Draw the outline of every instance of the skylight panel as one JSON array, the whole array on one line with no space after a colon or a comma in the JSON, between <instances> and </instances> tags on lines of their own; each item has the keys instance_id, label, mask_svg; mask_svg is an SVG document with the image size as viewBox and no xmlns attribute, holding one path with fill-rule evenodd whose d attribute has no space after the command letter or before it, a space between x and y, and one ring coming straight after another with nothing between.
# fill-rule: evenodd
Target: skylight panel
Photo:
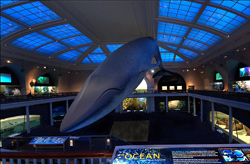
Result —
<instances>
[{"instance_id":1,"label":"skylight panel","mask_svg":"<svg viewBox=\"0 0 250 164\"><path fill-rule=\"evenodd\" d=\"M162 52L169 52L169 51L161 47L159 47L159 51Z\"/></svg>"},{"instance_id":2,"label":"skylight panel","mask_svg":"<svg viewBox=\"0 0 250 164\"><path fill-rule=\"evenodd\" d=\"M90 64L91 63L89 59L88 58L87 56L81 63L84 64Z\"/></svg>"},{"instance_id":3,"label":"skylight panel","mask_svg":"<svg viewBox=\"0 0 250 164\"><path fill-rule=\"evenodd\" d=\"M177 55L175 57L175 62L184 62L184 60L180 57Z\"/></svg>"},{"instance_id":4,"label":"skylight panel","mask_svg":"<svg viewBox=\"0 0 250 164\"><path fill-rule=\"evenodd\" d=\"M177 47L168 45L164 45L174 50L177 50Z\"/></svg>"},{"instance_id":5,"label":"skylight panel","mask_svg":"<svg viewBox=\"0 0 250 164\"><path fill-rule=\"evenodd\" d=\"M60 51L67 49L68 47L62 44L57 42L53 42L53 43L48 44L37 49L34 51L41 53L45 55L51 55Z\"/></svg>"},{"instance_id":6,"label":"skylight panel","mask_svg":"<svg viewBox=\"0 0 250 164\"><path fill-rule=\"evenodd\" d=\"M63 25L57 25L59 26L52 27L42 30L41 31L52 37L56 39L60 39L72 36L81 34L81 32L76 29L76 28L69 24L65 24Z\"/></svg>"},{"instance_id":7,"label":"skylight panel","mask_svg":"<svg viewBox=\"0 0 250 164\"><path fill-rule=\"evenodd\" d=\"M77 57L75 57L68 61L74 63L79 57L78 55Z\"/></svg>"},{"instance_id":8,"label":"skylight panel","mask_svg":"<svg viewBox=\"0 0 250 164\"><path fill-rule=\"evenodd\" d=\"M207 6L200 17L197 22L203 24L214 27L227 33L229 33L236 29L238 27L242 25L242 24L247 20L230 12L220 9L209 6Z\"/></svg>"},{"instance_id":9,"label":"skylight panel","mask_svg":"<svg viewBox=\"0 0 250 164\"><path fill-rule=\"evenodd\" d=\"M40 46L49 42L53 41L53 40L47 37L36 32L29 34L19 38L9 44L14 45L15 45L15 46L30 50L31 50Z\"/></svg>"},{"instance_id":10,"label":"skylight panel","mask_svg":"<svg viewBox=\"0 0 250 164\"><path fill-rule=\"evenodd\" d=\"M60 18L58 15L41 3L42 2L36 1L37 2L33 2L17 6L1 11L13 18L18 20L30 26L36 24L45 22Z\"/></svg>"},{"instance_id":11,"label":"skylight panel","mask_svg":"<svg viewBox=\"0 0 250 164\"><path fill-rule=\"evenodd\" d=\"M186 37L189 38L194 39L198 41L206 43L212 46L216 43L222 38L218 36L208 32L201 30L193 28L190 32L188 36Z\"/></svg>"},{"instance_id":12,"label":"skylight panel","mask_svg":"<svg viewBox=\"0 0 250 164\"><path fill-rule=\"evenodd\" d=\"M19 0L17 0L13 1L9 0L1 0L1 7L15 2Z\"/></svg>"},{"instance_id":13,"label":"skylight panel","mask_svg":"<svg viewBox=\"0 0 250 164\"><path fill-rule=\"evenodd\" d=\"M173 0L175 1L169 0L160 0L159 7L159 16L163 16L175 18L184 19L184 20L193 21L198 12L202 5L197 3L185 1L183 0L177 1L179 0Z\"/></svg>"},{"instance_id":14,"label":"skylight panel","mask_svg":"<svg viewBox=\"0 0 250 164\"><path fill-rule=\"evenodd\" d=\"M106 45L110 52L112 53L113 52L122 46L124 44L109 44L111 45Z\"/></svg>"},{"instance_id":15,"label":"skylight panel","mask_svg":"<svg viewBox=\"0 0 250 164\"><path fill-rule=\"evenodd\" d=\"M174 53L169 53L161 52L161 57L163 62L173 62L174 57Z\"/></svg>"},{"instance_id":16,"label":"skylight panel","mask_svg":"<svg viewBox=\"0 0 250 164\"><path fill-rule=\"evenodd\" d=\"M84 35L80 35L82 36L77 36L61 40L63 42L66 44L67 44L73 47L76 46L85 44L90 43L92 43L92 40L91 40L87 37Z\"/></svg>"},{"instance_id":17,"label":"skylight panel","mask_svg":"<svg viewBox=\"0 0 250 164\"><path fill-rule=\"evenodd\" d=\"M167 35L163 34L159 34L157 35L158 41L166 42L169 43L180 44L180 42L181 42L183 38L175 36Z\"/></svg>"},{"instance_id":18,"label":"skylight panel","mask_svg":"<svg viewBox=\"0 0 250 164\"><path fill-rule=\"evenodd\" d=\"M78 49L79 51L84 52L89 48L91 47L89 46L85 47L83 47Z\"/></svg>"},{"instance_id":19,"label":"skylight panel","mask_svg":"<svg viewBox=\"0 0 250 164\"><path fill-rule=\"evenodd\" d=\"M1 38L18 30L24 28L24 27L12 21L11 21L8 19L4 17L0 16L1 18Z\"/></svg>"},{"instance_id":20,"label":"skylight panel","mask_svg":"<svg viewBox=\"0 0 250 164\"><path fill-rule=\"evenodd\" d=\"M189 27L184 26L170 23L158 22L158 32L163 33L172 34L174 35L185 36L186 33Z\"/></svg>"},{"instance_id":21,"label":"skylight panel","mask_svg":"<svg viewBox=\"0 0 250 164\"><path fill-rule=\"evenodd\" d=\"M106 55L104 54L92 54L88 55L92 62L95 63L101 63L106 59Z\"/></svg>"},{"instance_id":22,"label":"skylight panel","mask_svg":"<svg viewBox=\"0 0 250 164\"><path fill-rule=\"evenodd\" d=\"M247 15L250 16L250 1L246 0L224 0L220 1L216 0L211 0L210 2L216 3L230 8L234 9Z\"/></svg>"},{"instance_id":23,"label":"skylight panel","mask_svg":"<svg viewBox=\"0 0 250 164\"><path fill-rule=\"evenodd\" d=\"M66 52L56 57L57 58L61 59L66 61L74 57L81 55L81 53L75 50L71 50L71 51Z\"/></svg>"},{"instance_id":24,"label":"skylight panel","mask_svg":"<svg viewBox=\"0 0 250 164\"><path fill-rule=\"evenodd\" d=\"M95 49L92 53L96 53L100 54L104 53L102 49L99 47Z\"/></svg>"},{"instance_id":25,"label":"skylight panel","mask_svg":"<svg viewBox=\"0 0 250 164\"><path fill-rule=\"evenodd\" d=\"M210 47L199 42L194 41L189 39L186 39L183 43L182 45L184 46L198 50L202 52L206 51L206 50Z\"/></svg>"},{"instance_id":26,"label":"skylight panel","mask_svg":"<svg viewBox=\"0 0 250 164\"><path fill-rule=\"evenodd\" d=\"M188 58L192 60L194 58L198 56L199 54L196 53L192 51L182 48L181 48L177 51L181 53Z\"/></svg>"}]
</instances>

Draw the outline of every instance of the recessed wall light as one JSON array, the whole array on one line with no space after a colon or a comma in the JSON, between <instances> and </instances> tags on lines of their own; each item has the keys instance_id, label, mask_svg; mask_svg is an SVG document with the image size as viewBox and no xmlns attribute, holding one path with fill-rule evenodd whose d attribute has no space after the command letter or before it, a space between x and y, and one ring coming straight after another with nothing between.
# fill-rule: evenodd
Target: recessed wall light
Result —
<instances>
[{"instance_id":1,"label":"recessed wall light","mask_svg":"<svg viewBox=\"0 0 250 164\"><path fill-rule=\"evenodd\" d=\"M151 70L151 73L154 73L154 70Z\"/></svg>"}]
</instances>

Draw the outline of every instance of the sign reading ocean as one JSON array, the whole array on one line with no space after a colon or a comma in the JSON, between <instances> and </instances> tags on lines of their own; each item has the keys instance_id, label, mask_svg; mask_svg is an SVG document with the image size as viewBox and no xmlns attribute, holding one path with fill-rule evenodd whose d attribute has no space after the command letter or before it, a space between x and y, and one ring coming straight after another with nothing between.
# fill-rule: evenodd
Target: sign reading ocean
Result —
<instances>
[{"instance_id":1,"label":"sign reading ocean","mask_svg":"<svg viewBox=\"0 0 250 164\"><path fill-rule=\"evenodd\" d=\"M54 137L36 137L28 144L62 144L66 141L68 137L56 137L52 136Z\"/></svg>"},{"instance_id":2,"label":"sign reading ocean","mask_svg":"<svg viewBox=\"0 0 250 164\"><path fill-rule=\"evenodd\" d=\"M231 164L235 162L238 164L245 164L249 163L250 153L250 147L234 147L237 146L241 146L244 144L238 144L234 146L224 144L224 145L181 145L159 145L135 146L137 145L129 146L120 146L116 147L112 157L111 164L185 164L192 164L196 163L196 164L200 163L205 164Z\"/></svg>"}]
</instances>

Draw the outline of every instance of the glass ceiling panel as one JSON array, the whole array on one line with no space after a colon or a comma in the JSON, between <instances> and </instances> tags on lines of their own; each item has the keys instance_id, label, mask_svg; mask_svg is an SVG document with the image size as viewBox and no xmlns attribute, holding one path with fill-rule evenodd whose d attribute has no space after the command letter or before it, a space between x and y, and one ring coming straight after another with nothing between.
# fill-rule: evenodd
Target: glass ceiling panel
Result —
<instances>
[{"instance_id":1,"label":"glass ceiling panel","mask_svg":"<svg viewBox=\"0 0 250 164\"><path fill-rule=\"evenodd\" d=\"M160 0L159 7L159 16L163 16L177 18L186 20L191 21L193 21L198 12L202 5L197 3L185 1L183 0Z\"/></svg>"},{"instance_id":2,"label":"glass ceiling panel","mask_svg":"<svg viewBox=\"0 0 250 164\"><path fill-rule=\"evenodd\" d=\"M41 3L42 2L36 1L38 2L34 2L21 5L10 8L2 11L4 13L30 26L33 25L40 23L46 22L52 20L60 18L60 17L51 10Z\"/></svg>"},{"instance_id":3,"label":"glass ceiling panel","mask_svg":"<svg viewBox=\"0 0 250 164\"><path fill-rule=\"evenodd\" d=\"M159 47L159 51L162 52L169 52L169 51L161 47Z\"/></svg>"},{"instance_id":4,"label":"glass ceiling panel","mask_svg":"<svg viewBox=\"0 0 250 164\"><path fill-rule=\"evenodd\" d=\"M168 45L164 45L172 49L177 50L177 47Z\"/></svg>"},{"instance_id":5,"label":"glass ceiling panel","mask_svg":"<svg viewBox=\"0 0 250 164\"><path fill-rule=\"evenodd\" d=\"M95 49L92 53L96 53L101 54L103 53L104 54L103 50L99 47Z\"/></svg>"},{"instance_id":6,"label":"glass ceiling panel","mask_svg":"<svg viewBox=\"0 0 250 164\"><path fill-rule=\"evenodd\" d=\"M47 55L52 55L54 53L67 49L68 47L62 44L57 42L53 42L53 43L48 44L37 49L34 51Z\"/></svg>"},{"instance_id":7,"label":"glass ceiling panel","mask_svg":"<svg viewBox=\"0 0 250 164\"><path fill-rule=\"evenodd\" d=\"M183 43L182 45L187 47L192 48L196 50L198 50L202 52L206 51L206 50L210 47L199 42L194 41L189 39L186 39Z\"/></svg>"},{"instance_id":8,"label":"glass ceiling panel","mask_svg":"<svg viewBox=\"0 0 250 164\"><path fill-rule=\"evenodd\" d=\"M174 53L169 53L161 52L161 57L163 62L173 62L174 57Z\"/></svg>"},{"instance_id":9,"label":"glass ceiling panel","mask_svg":"<svg viewBox=\"0 0 250 164\"><path fill-rule=\"evenodd\" d=\"M74 63L79 57L80 56L76 57L72 58L74 59L72 59L68 61Z\"/></svg>"},{"instance_id":10,"label":"glass ceiling panel","mask_svg":"<svg viewBox=\"0 0 250 164\"><path fill-rule=\"evenodd\" d=\"M236 10L243 13L248 15L249 17L250 15L250 1L248 0L225 0L221 1L221 0L220 1L216 0L210 0L210 2L216 3L222 5Z\"/></svg>"},{"instance_id":11,"label":"glass ceiling panel","mask_svg":"<svg viewBox=\"0 0 250 164\"><path fill-rule=\"evenodd\" d=\"M230 12L228 12L224 10L209 6L207 6L200 17L197 22L203 24L214 27L227 33L229 33L231 32L241 25L247 20Z\"/></svg>"},{"instance_id":12,"label":"glass ceiling panel","mask_svg":"<svg viewBox=\"0 0 250 164\"><path fill-rule=\"evenodd\" d=\"M184 26L170 23L158 22L158 32L163 33L172 34L181 36L185 36L186 33L189 27Z\"/></svg>"},{"instance_id":13,"label":"glass ceiling panel","mask_svg":"<svg viewBox=\"0 0 250 164\"><path fill-rule=\"evenodd\" d=\"M106 59L106 55L104 54L92 54L88 55L92 62L95 63L101 63Z\"/></svg>"},{"instance_id":14,"label":"glass ceiling panel","mask_svg":"<svg viewBox=\"0 0 250 164\"><path fill-rule=\"evenodd\" d=\"M181 53L188 58L192 60L194 58L198 56L199 54L196 53L192 51L182 48L181 48L177 51Z\"/></svg>"},{"instance_id":15,"label":"glass ceiling panel","mask_svg":"<svg viewBox=\"0 0 250 164\"><path fill-rule=\"evenodd\" d=\"M83 47L78 49L79 51L84 52L89 48L91 47L89 46L85 47Z\"/></svg>"},{"instance_id":16,"label":"glass ceiling panel","mask_svg":"<svg viewBox=\"0 0 250 164\"><path fill-rule=\"evenodd\" d=\"M49 42L53 41L53 40L47 37L36 32L29 34L19 38L9 44L14 45L15 45L15 46L30 50L31 50Z\"/></svg>"},{"instance_id":17,"label":"glass ceiling panel","mask_svg":"<svg viewBox=\"0 0 250 164\"><path fill-rule=\"evenodd\" d=\"M82 33L79 31L71 25L69 24L63 24L65 25L60 25L53 27L52 27L42 30L41 31L52 37L56 39L60 39L71 36L76 35L78 35Z\"/></svg>"},{"instance_id":18,"label":"glass ceiling panel","mask_svg":"<svg viewBox=\"0 0 250 164\"><path fill-rule=\"evenodd\" d=\"M159 34L157 35L158 41L166 42L169 43L180 44L180 42L181 42L183 38L175 36L167 35L163 34Z\"/></svg>"},{"instance_id":19,"label":"glass ceiling panel","mask_svg":"<svg viewBox=\"0 0 250 164\"><path fill-rule=\"evenodd\" d=\"M85 44L90 43L92 43L92 40L91 40L87 37L84 35L80 35L82 36L77 36L61 40L63 42L66 44L67 44L73 47L76 46Z\"/></svg>"},{"instance_id":20,"label":"glass ceiling panel","mask_svg":"<svg viewBox=\"0 0 250 164\"><path fill-rule=\"evenodd\" d=\"M81 63L86 64L87 64L91 63L89 59L88 58L87 56Z\"/></svg>"},{"instance_id":21,"label":"glass ceiling panel","mask_svg":"<svg viewBox=\"0 0 250 164\"><path fill-rule=\"evenodd\" d=\"M4 17L0 16L1 18L1 38L7 35L20 29L24 28L24 27L12 21L11 21L8 19Z\"/></svg>"},{"instance_id":22,"label":"glass ceiling panel","mask_svg":"<svg viewBox=\"0 0 250 164\"><path fill-rule=\"evenodd\" d=\"M124 44L109 44L111 45L106 45L109 50L111 53L115 51L115 50L119 48Z\"/></svg>"},{"instance_id":23,"label":"glass ceiling panel","mask_svg":"<svg viewBox=\"0 0 250 164\"><path fill-rule=\"evenodd\" d=\"M81 55L81 53L75 50L71 50L71 51L66 52L56 57L57 58L61 59L66 61L74 57Z\"/></svg>"},{"instance_id":24,"label":"glass ceiling panel","mask_svg":"<svg viewBox=\"0 0 250 164\"><path fill-rule=\"evenodd\" d=\"M184 60L180 57L176 55L175 60L175 62L184 62Z\"/></svg>"},{"instance_id":25,"label":"glass ceiling panel","mask_svg":"<svg viewBox=\"0 0 250 164\"><path fill-rule=\"evenodd\" d=\"M218 36L208 32L201 30L193 28L190 32L188 36L186 37L189 38L194 39L198 41L206 43L212 46L216 43L222 38Z\"/></svg>"},{"instance_id":26,"label":"glass ceiling panel","mask_svg":"<svg viewBox=\"0 0 250 164\"><path fill-rule=\"evenodd\" d=\"M19 1L17 0L13 1L9 0L1 0L1 7L6 5Z\"/></svg>"}]
</instances>

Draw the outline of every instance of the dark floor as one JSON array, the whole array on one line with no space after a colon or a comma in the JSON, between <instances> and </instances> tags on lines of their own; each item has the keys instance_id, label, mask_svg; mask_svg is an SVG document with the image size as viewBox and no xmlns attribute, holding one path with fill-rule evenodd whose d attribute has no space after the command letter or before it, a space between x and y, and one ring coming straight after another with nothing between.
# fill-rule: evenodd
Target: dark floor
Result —
<instances>
[{"instance_id":1,"label":"dark floor","mask_svg":"<svg viewBox=\"0 0 250 164\"><path fill-rule=\"evenodd\" d=\"M68 133L61 133L59 130L61 124L56 122L54 126L50 126L42 127L34 129L28 134L23 134L23 137L38 136L59 136L96 135L109 135L112 127L114 121L128 121L145 120L149 120L149 127L148 142L135 142L132 144L212 144L210 143L217 144L228 143L228 140L226 138L216 131L212 131L211 125L207 123L201 123L199 117L195 117L188 113L182 113L174 111L170 111L169 113L152 113L148 114L144 113L131 113L121 114L113 112L103 118L92 124L84 128Z\"/></svg>"}]
</instances>

